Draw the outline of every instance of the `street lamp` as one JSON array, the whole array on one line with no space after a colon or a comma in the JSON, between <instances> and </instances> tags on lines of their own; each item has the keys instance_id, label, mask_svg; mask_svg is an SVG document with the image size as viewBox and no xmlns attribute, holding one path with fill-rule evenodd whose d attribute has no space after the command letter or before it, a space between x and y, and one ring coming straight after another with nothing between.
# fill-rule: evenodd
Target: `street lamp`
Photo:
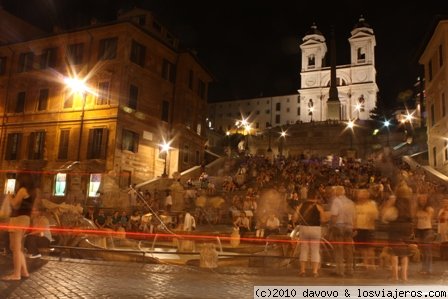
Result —
<instances>
[{"instance_id":1,"label":"street lamp","mask_svg":"<svg viewBox=\"0 0 448 299\"><path fill-rule=\"evenodd\" d=\"M78 78L74 77L75 78L65 77L64 80L65 85L71 90L73 94L79 93L82 97L82 107L80 125L80 129L78 142L77 161L80 161L80 155L82 142L83 130L85 107L87 94L89 91L88 85L87 87L86 83L86 79L82 80Z\"/></svg>"},{"instance_id":2,"label":"street lamp","mask_svg":"<svg viewBox=\"0 0 448 299\"><path fill-rule=\"evenodd\" d=\"M390 130L389 126L391 125L390 121L386 119L383 123L384 127L386 127L387 131L387 145L389 148L390 144Z\"/></svg>"},{"instance_id":3,"label":"street lamp","mask_svg":"<svg viewBox=\"0 0 448 299\"><path fill-rule=\"evenodd\" d=\"M164 178L168 177L167 170L167 157L170 147L170 143L168 143L165 141L163 141L163 144L160 144L161 149L161 153L164 153L164 170L162 176Z\"/></svg>"},{"instance_id":4,"label":"street lamp","mask_svg":"<svg viewBox=\"0 0 448 299\"><path fill-rule=\"evenodd\" d=\"M353 147L353 141L354 127L355 123L354 125L354 120L349 120L347 123L347 128L350 129L351 133L350 131L350 149L354 148Z\"/></svg>"},{"instance_id":5,"label":"street lamp","mask_svg":"<svg viewBox=\"0 0 448 299\"><path fill-rule=\"evenodd\" d=\"M283 129L280 134L280 156L283 156L283 149L285 142L287 134L285 130L284 132Z\"/></svg>"}]
</instances>

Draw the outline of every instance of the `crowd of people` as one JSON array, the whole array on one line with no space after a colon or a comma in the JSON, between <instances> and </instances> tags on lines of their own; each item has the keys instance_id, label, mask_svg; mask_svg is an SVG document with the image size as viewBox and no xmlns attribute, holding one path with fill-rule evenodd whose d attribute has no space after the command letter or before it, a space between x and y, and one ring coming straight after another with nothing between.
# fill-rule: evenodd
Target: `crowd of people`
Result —
<instances>
[{"instance_id":1,"label":"crowd of people","mask_svg":"<svg viewBox=\"0 0 448 299\"><path fill-rule=\"evenodd\" d=\"M349 277L353 275L356 257L360 259L364 268L374 272L379 266L379 259L387 257L391 271L391 279L407 281L409 258L416 253L416 246L421 257L421 275L432 275L433 245L437 237L442 242L448 241L448 198L444 199L444 191L435 183L428 181L422 170L411 170L402 163L397 163L386 156L375 156L363 162L349 159L336 164L328 163L328 159L308 158L303 156L270 158L263 156L246 156L240 158L240 165L234 176L226 176L219 185L211 181L209 175L204 171L197 180L197 184L191 179L185 182L183 199L185 208L177 219L168 221L172 228L187 232L195 230L202 222L205 205L199 200L211 196L221 196L223 203L219 202L218 214L224 213L225 217L220 217L210 224L227 224L234 227L242 237L264 238L278 235L298 237L300 250L299 258L299 275L318 277L322 260L322 240L326 240L331 249L330 255L335 264L334 276ZM11 217L10 244L14 263L14 272L2 279L9 280L18 280L29 275L24 254L23 243L31 256L39 256L39 247L47 247L52 238L42 209L33 210L36 186L24 175L19 182L20 188L10 201L14 208ZM100 208L88 208L84 216L99 229L152 233L159 229L163 230L166 223L160 223L172 214L173 197L170 190L160 190L154 194L136 189L134 184L128 191L131 213L127 210L108 212ZM388 246L376 243L381 232L387 233ZM40 227L28 232L20 227ZM311 265L311 274L307 273L307 265Z\"/></svg>"}]
</instances>

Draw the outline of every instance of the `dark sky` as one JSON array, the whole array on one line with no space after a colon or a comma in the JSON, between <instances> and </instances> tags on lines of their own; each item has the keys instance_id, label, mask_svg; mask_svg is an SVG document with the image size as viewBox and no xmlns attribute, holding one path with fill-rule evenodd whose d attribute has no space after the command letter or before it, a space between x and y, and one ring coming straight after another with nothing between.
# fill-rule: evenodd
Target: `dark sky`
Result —
<instances>
[{"instance_id":1,"label":"dark sky","mask_svg":"<svg viewBox=\"0 0 448 299\"><path fill-rule=\"evenodd\" d=\"M418 5L408 1L390 1L386 3L377 1L312 1L290 0L269 1L259 0L230 0L226 1L210 0L89 0L1 0L4 8L34 23L49 28L55 23L69 26L89 19L93 16L102 22L115 18L118 8L135 6L153 10L163 23L169 27L174 34L178 36L185 47L196 49L200 60L211 72L217 81L210 86L209 97L210 101L288 94L293 93L299 88L300 58L299 43L314 21L328 40L331 26L335 27L337 42L338 64L348 64L350 58L348 38L351 30L361 14L374 29L377 43L376 54L377 81L380 91L379 98L388 106L393 106L400 91L411 89L419 73L418 52L436 14L448 15L448 1L434 0L418 1Z\"/></svg>"}]
</instances>

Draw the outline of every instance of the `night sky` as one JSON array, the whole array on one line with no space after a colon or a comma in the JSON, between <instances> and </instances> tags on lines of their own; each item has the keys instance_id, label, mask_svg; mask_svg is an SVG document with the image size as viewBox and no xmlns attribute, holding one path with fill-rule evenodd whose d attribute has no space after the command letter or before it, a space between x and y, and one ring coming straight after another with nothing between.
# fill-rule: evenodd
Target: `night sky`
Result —
<instances>
[{"instance_id":1,"label":"night sky","mask_svg":"<svg viewBox=\"0 0 448 299\"><path fill-rule=\"evenodd\" d=\"M329 42L331 26L334 26L337 40L338 65L349 63L350 56L348 38L361 13L374 30L377 43L376 54L377 82L380 90L379 99L388 107L396 106L398 93L412 88L414 83L422 68L418 65L419 51L430 29L436 15L448 15L448 1L433 0L419 1L419 5L405 1L388 1L387 5L378 1L323 1L281 0L277 1L249 0L228 1L198 0L159 0L155 1L143 0L2 0L3 8L35 24L48 29L55 24L66 27L87 22L92 17L96 17L100 22L114 19L118 9L136 6L154 11L161 21L180 39L183 46L197 50L199 58L213 75L216 81L209 88L209 101L239 99L295 93L299 87L300 59L299 43L314 21Z\"/></svg>"}]
</instances>

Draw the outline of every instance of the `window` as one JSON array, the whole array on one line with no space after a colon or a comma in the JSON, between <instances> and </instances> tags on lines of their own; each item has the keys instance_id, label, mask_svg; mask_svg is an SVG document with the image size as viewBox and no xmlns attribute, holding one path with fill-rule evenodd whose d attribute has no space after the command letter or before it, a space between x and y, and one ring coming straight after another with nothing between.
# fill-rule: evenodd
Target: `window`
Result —
<instances>
[{"instance_id":1,"label":"window","mask_svg":"<svg viewBox=\"0 0 448 299\"><path fill-rule=\"evenodd\" d=\"M68 129L62 129L60 132L59 144L58 153L58 159L61 160L67 160L68 158L69 140L70 134L70 130Z\"/></svg>"},{"instance_id":2,"label":"window","mask_svg":"<svg viewBox=\"0 0 448 299\"><path fill-rule=\"evenodd\" d=\"M123 130L122 143L122 150L126 150L131 152L136 153L138 152L139 140L139 134L136 133L125 129Z\"/></svg>"},{"instance_id":3,"label":"window","mask_svg":"<svg viewBox=\"0 0 448 299\"><path fill-rule=\"evenodd\" d=\"M98 59L101 60L106 60L115 59L117 54L117 38L107 38L109 39L104 39L100 40L99 47L99 54Z\"/></svg>"},{"instance_id":4,"label":"window","mask_svg":"<svg viewBox=\"0 0 448 299\"><path fill-rule=\"evenodd\" d=\"M19 57L18 73L19 72L24 72L31 71L33 67L34 54L32 52L29 52L25 53L21 53Z\"/></svg>"},{"instance_id":5,"label":"window","mask_svg":"<svg viewBox=\"0 0 448 299\"><path fill-rule=\"evenodd\" d=\"M445 161L448 161L448 141L445 140L444 143L444 151Z\"/></svg>"},{"instance_id":6,"label":"window","mask_svg":"<svg viewBox=\"0 0 448 299\"><path fill-rule=\"evenodd\" d=\"M78 43L76 44L72 44L68 46L67 52L67 56L69 63L74 65L78 65L83 63L83 56L84 44L82 43Z\"/></svg>"},{"instance_id":7,"label":"window","mask_svg":"<svg viewBox=\"0 0 448 299\"><path fill-rule=\"evenodd\" d=\"M6 61L7 61L6 57L0 57L0 75L4 75L6 72Z\"/></svg>"},{"instance_id":8,"label":"window","mask_svg":"<svg viewBox=\"0 0 448 299\"><path fill-rule=\"evenodd\" d=\"M310 55L308 57L308 68L311 69L315 68L315 58L314 54Z\"/></svg>"},{"instance_id":9,"label":"window","mask_svg":"<svg viewBox=\"0 0 448 299\"><path fill-rule=\"evenodd\" d=\"M130 58L131 62L135 63L143 67L144 67L145 63L146 47L140 44L135 41L132 41L131 54Z\"/></svg>"},{"instance_id":10,"label":"window","mask_svg":"<svg viewBox=\"0 0 448 299\"><path fill-rule=\"evenodd\" d=\"M265 112L267 114L271 113L270 112L270 109L266 109Z\"/></svg>"},{"instance_id":11,"label":"window","mask_svg":"<svg viewBox=\"0 0 448 299\"><path fill-rule=\"evenodd\" d=\"M433 80L432 79L433 74L432 65L432 60L430 60L428 64L428 73L429 81Z\"/></svg>"},{"instance_id":12,"label":"window","mask_svg":"<svg viewBox=\"0 0 448 299\"><path fill-rule=\"evenodd\" d=\"M174 83L175 81L175 65L168 61L169 60L164 59L163 61L162 72L162 78L169 81L169 82Z\"/></svg>"},{"instance_id":13,"label":"window","mask_svg":"<svg viewBox=\"0 0 448 299\"><path fill-rule=\"evenodd\" d=\"M259 126L259 122L256 122L255 125L256 129L257 129L261 128Z\"/></svg>"},{"instance_id":14,"label":"window","mask_svg":"<svg viewBox=\"0 0 448 299\"><path fill-rule=\"evenodd\" d=\"M54 196L65 196L66 191L67 179L67 174L65 173L57 173L55 176L55 183Z\"/></svg>"},{"instance_id":15,"label":"window","mask_svg":"<svg viewBox=\"0 0 448 299\"><path fill-rule=\"evenodd\" d=\"M100 196L99 189L101 183L101 179L102 175L99 173L92 173L90 176L89 183L89 187L88 196L91 197L98 197Z\"/></svg>"},{"instance_id":16,"label":"window","mask_svg":"<svg viewBox=\"0 0 448 299\"><path fill-rule=\"evenodd\" d=\"M132 109L137 110L138 96L139 91L138 87L134 85L130 85L129 99L128 103L128 107Z\"/></svg>"},{"instance_id":17,"label":"window","mask_svg":"<svg viewBox=\"0 0 448 299\"><path fill-rule=\"evenodd\" d=\"M12 112L16 113L20 113L24 112L24 109L26 97L26 92L19 92L17 95L17 99L15 105L16 106L12 105L11 106L9 111ZM13 103L9 103L11 104Z\"/></svg>"},{"instance_id":18,"label":"window","mask_svg":"<svg viewBox=\"0 0 448 299\"><path fill-rule=\"evenodd\" d=\"M6 183L5 185L4 194L13 194L15 193L16 181L16 175L13 173L7 173Z\"/></svg>"},{"instance_id":19,"label":"window","mask_svg":"<svg viewBox=\"0 0 448 299\"><path fill-rule=\"evenodd\" d=\"M146 23L146 17L143 15L139 16L137 16L133 17L133 21L142 26L144 26Z\"/></svg>"},{"instance_id":20,"label":"window","mask_svg":"<svg viewBox=\"0 0 448 299\"><path fill-rule=\"evenodd\" d=\"M298 96L297 99L297 103L300 104L300 96Z\"/></svg>"},{"instance_id":21,"label":"window","mask_svg":"<svg viewBox=\"0 0 448 299\"><path fill-rule=\"evenodd\" d=\"M431 114L431 126L434 126L435 124L435 113L434 104L431 104L430 108Z\"/></svg>"},{"instance_id":22,"label":"window","mask_svg":"<svg viewBox=\"0 0 448 299\"><path fill-rule=\"evenodd\" d=\"M41 89L39 92L38 105L37 109L39 110L37 111L43 111L47 109L49 94L49 89Z\"/></svg>"},{"instance_id":23,"label":"window","mask_svg":"<svg viewBox=\"0 0 448 299\"><path fill-rule=\"evenodd\" d=\"M200 163L200 152L197 150L196 149L195 155L196 159L195 162L198 166Z\"/></svg>"},{"instance_id":24,"label":"window","mask_svg":"<svg viewBox=\"0 0 448 299\"><path fill-rule=\"evenodd\" d=\"M440 67L443 66L443 46L441 45L439 45L439 65Z\"/></svg>"},{"instance_id":25,"label":"window","mask_svg":"<svg viewBox=\"0 0 448 299\"><path fill-rule=\"evenodd\" d=\"M50 48L43 50L43 51L40 58L40 69L43 69L52 68L56 66L57 56L57 48Z\"/></svg>"},{"instance_id":26,"label":"window","mask_svg":"<svg viewBox=\"0 0 448 299\"><path fill-rule=\"evenodd\" d=\"M93 129L89 129L89 139L88 146L87 159L104 159L106 158L106 154L108 137L108 130L105 128L97 128Z\"/></svg>"},{"instance_id":27,"label":"window","mask_svg":"<svg viewBox=\"0 0 448 299\"><path fill-rule=\"evenodd\" d=\"M169 121L169 107L170 103L167 101L165 99L162 103L162 107L161 120L167 122Z\"/></svg>"},{"instance_id":28,"label":"window","mask_svg":"<svg viewBox=\"0 0 448 299\"><path fill-rule=\"evenodd\" d=\"M256 115L259 115L260 113L260 111L258 109L256 112Z\"/></svg>"},{"instance_id":29,"label":"window","mask_svg":"<svg viewBox=\"0 0 448 299\"><path fill-rule=\"evenodd\" d=\"M288 106L286 109L286 112L290 112L290 108Z\"/></svg>"},{"instance_id":30,"label":"window","mask_svg":"<svg viewBox=\"0 0 448 299\"><path fill-rule=\"evenodd\" d=\"M281 103L276 103L276 111L280 111L281 109Z\"/></svg>"},{"instance_id":31,"label":"window","mask_svg":"<svg viewBox=\"0 0 448 299\"><path fill-rule=\"evenodd\" d=\"M357 49L357 61L358 63L362 63L365 62L365 49L360 47L360 48Z\"/></svg>"},{"instance_id":32,"label":"window","mask_svg":"<svg viewBox=\"0 0 448 299\"><path fill-rule=\"evenodd\" d=\"M96 105L107 105L109 104L110 92L109 87L110 89L110 85L108 81L98 82L98 95L96 99Z\"/></svg>"},{"instance_id":33,"label":"window","mask_svg":"<svg viewBox=\"0 0 448 299\"><path fill-rule=\"evenodd\" d=\"M441 96L442 108L442 117L445 117L446 115L446 109L445 96L443 92Z\"/></svg>"},{"instance_id":34,"label":"window","mask_svg":"<svg viewBox=\"0 0 448 299\"><path fill-rule=\"evenodd\" d=\"M275 120L278 125L280 122L280 115L276 115Z\"/></svg>"},{"instance_id":35,"label":"window","mask_svg":"<svg viewBox=\"0 0 448 299\"><path fill-rule=\"evenodd\" d=\"M9 133L7 139L6 152L5 156L5 160L19 160L19 155L21 143L22 135L21 133Z\"/></svg>"},{"instance_id":36,"label":"window","mask_svg":"<svg viewBox=\"0 0 448 299\"><path fill-rule=\"evenodd\" d=\"M196 131L197 134L200 135L201 135L202 128L201 124L197 124Z\"/></svg>"},{"instance_id":37,"label":"window","mask_svg":"<svg viewBox=\"0 0 448 299\"><path fill-rule=\"evenodd\" d=\"M193 70L190 70L189 72L188 85L191 90L193 89L194 81L194 75Z\"/></svg>"},{"instance_id":38,"label":"window","mask_svg":"<svg viewBox=\"0 0 448 299\"><path fill-rule=\"evenodd\" d=\"M43 160L44 156L44 154L45 132L41 131L42 132L32 132L29 137L28 159L31 160Z\"/></svg>"},{"instance_id":39,"label":"window","mask_svg":"<svg viewBox=\"0 0 448 299\"><path fill-rule=\"evenodd\" d=\"M205 99L206 97L206 86L205 82L201 81L203 80L198 80L198 91L197 95L198 94L200 98Z\"/></svg>"},{"instance_id":40,"label":"window","mask_svg":"<svg viewBox=\"0 0 448 299\"><path fill-rule=\"evenodd\" d=\"M183 156L183 163L189 163L189 145L184 145Z\"/></svg>"},{"instance_id":41,"label":"window","mask_svg":"<svg viewBox=\"0 0 448 299\"><path fill-rule=\"evenodd\" d=\"M297 115L300 116L301 110L300 106L298 106L297 109Z\"/></svg>"}]
</instances>

